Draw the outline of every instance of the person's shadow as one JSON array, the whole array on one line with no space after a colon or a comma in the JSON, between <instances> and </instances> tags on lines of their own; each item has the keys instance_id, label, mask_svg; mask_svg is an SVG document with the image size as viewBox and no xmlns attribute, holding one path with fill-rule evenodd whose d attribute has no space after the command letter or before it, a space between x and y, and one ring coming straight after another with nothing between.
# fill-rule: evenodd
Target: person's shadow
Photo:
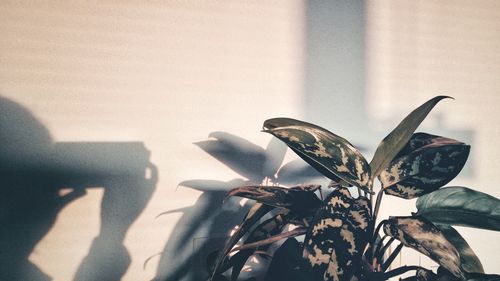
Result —
<instances>
[{"instance_id":1,"label":"person's shadow","mask_svg":"<svg viewBox=\"0 0 500 281\"><path fill-rule=\"evenodd\" d=\"M101 222L100 233L93 241L88 254L81 263L74 277L77 281L120 280L130 263L130 257L122 242L128 229L142 211L151 197L156 185L157 173L154 165L149 162L149 153L140 142L132 143L87 143L77 142L57 143L53 142L49 132L29 111L13 101L0 97L0 280L51 280L50 276L45 273L28 259L37 244L48 232L54 224L59 212L72 201L86 195L86 188L95 187L105 188L101 208ZM150 177L146 178L144 173L149 170ZM61 192L63 187L67 192Z\"/></svg>"},{"instance_id":2,"label":"person's shadow","mask_svg":"<svg viewBox=\"0 0 500 281\"><path fill-rule=\"evenodd\" d=\"M291 185L308 182L325 178L302 160L298 159L282 166L287 147L274 137L265 149L240 137L224 132L214 132L205 140L194 144L243 177L226 182L206 179L182 181L178 187L186 187L202 191L202 193L194 205L181 209L167 211L161 215L166 215L176 212L183 212L161 255L155 281L194 281L207 280L216 257L216 251L222 249L229 236L231 230L240 223L244 215L253 203L237 198L233 198L222 204L225 194L232 188L245 185L260 185L261 183ZM243 272L239 280L256 280L255 277Z\"/></svg>"}]
</instances>

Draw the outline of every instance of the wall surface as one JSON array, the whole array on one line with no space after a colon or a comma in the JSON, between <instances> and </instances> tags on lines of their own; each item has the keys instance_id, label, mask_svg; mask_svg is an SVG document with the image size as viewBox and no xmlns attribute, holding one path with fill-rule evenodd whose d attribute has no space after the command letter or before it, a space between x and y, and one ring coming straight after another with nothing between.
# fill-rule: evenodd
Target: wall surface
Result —
<instances>
[{"instance_id":1,"label":"wall surface","mask_svg":"<svg viewBox=\"0 0 500 281\"><path fill-rule=\"evenodd\" d=\"M209 155L193 143L208 140L211 133L217 131L231 134L214 134L211 139L234 144L238 163L249 161L245 153L266 146L271 137L259 131L264 120L276 116L300 116L303 81L303 1L131 1L77 2L45 1L35 2L1 1L0 6L0 92L2 108L10 109L12 119L2 113L2 128L7 127L23 138L23 145L41 142L51 147L56 143L55 154L63 164L71 166L74 161L89 165L87 157L98 157L104 173L112 173L108 168L114 163L123 163L126 169L150 174L145 178L78 181L86 190L86 194L78 194L56 214L52 214L53 225L47 233L34 234L27 239L37 246L26 254L35 267L24 264L13 267L29 268L42 280L38 269L55 280L111 280L91 275L92 266L104 266L102 274L113 272L117 281L123 273L123 280L149 280L156 276L165 277L166 272L174 272L185 259L192 267L190 256L197 246L195 239L205 236L206 228L196 229L187 241L174 250L172 244L201 220L192 213L175 212L155 218L162 212L190 207L199 199L203 189L191 182L191 188L178 186L181 182L198 179L207 180L221 190L227 189L232 179L247 179L250 175ZM143 162L148 155L144 148L150 152L149 161L157 167L159 180L155 182L154 171ZM221 208L220 190L209 202L213 208ZM75 187L71 183L56 192L61 196L68 193ZM38 129L37 134L28 132L27 122ZM1 263L8 264L13 258L4 256ZM171 279L178 280L186 273L179 272ZM25 201L31 196L26 194L16 200ZM9 135L3 134L2 142L9 141ZM20 151L28 149L22 146L11 150ZM87 185L101 185L105 187L92 188ZM31 115L20 121L21 115ZM19 237L16 243L26 243ZM35 145L33 151L42 149Z\"/></svg>"},{"instance_id":2,"label":"wall surface","mask_svg":"<svg viewBox=\"0 0 500 281\"><path fill-rule=\"evenodd\" d=\"M231 187L248 183L258 184L273 177L277 168L295 157L260 131L263 120L276 116L305 117L351 140L369 156L378 143L410 110L436 94L454 95L457 100L440 103L419 130L462 139L472 145L471 158L462 175L450 184L470 186L500 198L494 177L500 167L498 116L500 57L500 8L497 1L300 1L106 1L98 3L71 1L0 2L0 168L12 168L17 172L1 178L0 219L10 218L1 233L0 273L8 272L7 280L152 280L200 280L206 273L204 256L223 243L235 221L227 219L248 207L248 202L233 200L221 207L222 195ZM498 233L460 229L482 261L488 273L498 273ZM414 203L385 197L382 217L393 213L406 215L415 210ZM408 249L395 264L433 264ZM299 180L281 178L289 185Z\"/></svg>"},{"instance_id":3,"label":"wall surface","mask_svg":"<svg viewBox=\"0 0 500 281\"><path fill-rule=\"evenodd\" d=\"M500 2L487 0L475 1L383 1L367 1L366 49L367 55L367 80L366 107L373 130L388 132L411 110L431 97L438 95L452 96L456 100L442 100L418 130L454 138L470 144L471 150L468 162L461 175L448 185L464 185L500 198L500 191L497 187L496 177L500 168L500 129L498 125L500 118L499 110L500 102L500 52ZM500 251L499 232L458 228L481 260L486 272L500 274L498 251ZM390 208L383 210L386 215L394 212L405 214L415 209L412 201L392 200L388 196L384 199ZM409 261L431 263L408 252L400 262Z\"/></svg>"}]
</instances>

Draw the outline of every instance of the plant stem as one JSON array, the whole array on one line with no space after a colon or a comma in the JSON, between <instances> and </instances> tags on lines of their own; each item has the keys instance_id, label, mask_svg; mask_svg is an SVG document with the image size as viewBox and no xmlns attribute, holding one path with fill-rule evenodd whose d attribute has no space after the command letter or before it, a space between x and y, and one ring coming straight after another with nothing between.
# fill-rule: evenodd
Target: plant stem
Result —
<instances>
[{"instance_id":1,"label":"plant stem","mask_svg":"<svg viewBox=\"0 0 500 281\"><path fill-rule=\"evenodd\" d=\"M392 254L391 252L391 254L386 261L385 260L382 266L382 272L384 272L391 264L400 252L403 246L403 245L401 242L396 248Z\"/></svg>"},{"instance_id":2,"label":"plant stem","mask_svg":"<svg viewBox=\"0 0 500 281\"><path fill-rule=\"evenodd\" d=\"M375 253L375 257L379 258L377 259L382 261L383 255L387 249L395 240L394 236L393 238L392 236L391 239L382 247L377 249L377 251Z\"/></svg>"},{"instance_id":3,"label":"plant stem","mask_svg":"<svg viewBox=\"0 0 500 281\"><path fill-rule=\"evenodd\" d=\"M372 244L374 244L377 238L377 236L381 228L385 223L388 220L384 220L380 222L377 226L373 234L372 241L371 239Z\"/></svg>"},{"instance_id":4,"label":"plant stem","mask_svg":"<svg viewBox=\"0 0 500 281\"><path fill-rule=\"evenodd\" d=\"M382 280L384 280L400 275L405 273L411 270L416 270L423 269L422 267L418 266L405 266L407 265L403 266L387 272L382 275L384 279Z\"/></svg>"},{"instance_id":5,"label":"plant stem","mask_svg":"<svg viewBox=\"0 0 500 281\"><path fill-rule=\"evenodd\" d=\"M377 214L378 214L380 207L382 199L383 194L383 190L382 189L378 192L375 204L375 207L373 213L373 222L376 223Z\"/></svg>"}]
</instances>

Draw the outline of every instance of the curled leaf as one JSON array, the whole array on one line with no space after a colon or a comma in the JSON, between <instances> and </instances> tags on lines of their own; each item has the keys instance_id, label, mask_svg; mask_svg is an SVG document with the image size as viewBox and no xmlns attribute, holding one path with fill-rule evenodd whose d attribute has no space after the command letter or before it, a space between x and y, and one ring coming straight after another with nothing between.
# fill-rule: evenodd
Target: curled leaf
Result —
<instances>
[{"instance_id":1,"label":"curled leaf","mask_svg":"<svg viewBox=\"0 0 500 281\"><path fill-rule=\"evenodd\" d=\"M386 169L390 163L399 152L408 142L414 132L426 117L428 114L438 102L445 98L452 98L445 96L436 96L412 111L408 116L403 119L393 131L383 139L377 148L373 158L370 163L372 179L378 176L382 170Z\"/></svg>"},{"instance_id":2,"label":"curled leaf","mask_svg":"<svg viewBox=\"0 0 500 281\"><path fill-rule=\"evenodd\" d=\"M464 278L463 272L461 271L460 264L460 257L456 248L450 243L439 229L429 221L421 217L414 216L416 217L391 217L384 225L384 232L388 235L397 239L402 242L405 246L413 248L429 257L452 273L455 277Z\"/></svg>"},{"instance_id":3,"label":"curled leaf","mask_svg":"<svg viewBox=\"0 0 500 281\"><path fill-rule=\"evenodd\" d=\"M304 213L316 210L321 204L321 200L316 196L314 192L317 186L299 186L291 188L287 188L275 186L246 186L242 187L236 188L228 192L226 198L233 196L237 196L255 200L258 202L271 206L291 209L300 213Z\"/></svg>"},{"instance_id":4,"label":"curled leaf","mask_svg":"<svg viewBox=\"0 0 500 281\"><path fill-rule=\"evenodd\" d=\"M339 178L350 184L355 185L366 191L370 191L371 186L370 175L370 168L366 160L356 148L345 139L332 133L325 129L315 125L294 119L286 118L273 118L265 121L264 125L265 131L275 136L284 142L296 153L309 164L327 177L335 181L339 181Z\"/></svg>"},{"instance_id":5,"label":"curled leaf","mask_svg":"<svg viewBox=\"0 0 500 281\"><path fill-rule=\"evenodd\" d=\"M409 142L391 163L388 168L382 171L379 177L385 193L407 199L412 199L431 192L443 186L454 178L460 171L463 167L469 154L470 146L458 141L451 139L424 133L417 133L412 136Z\"/></svg>"}]
</instances>

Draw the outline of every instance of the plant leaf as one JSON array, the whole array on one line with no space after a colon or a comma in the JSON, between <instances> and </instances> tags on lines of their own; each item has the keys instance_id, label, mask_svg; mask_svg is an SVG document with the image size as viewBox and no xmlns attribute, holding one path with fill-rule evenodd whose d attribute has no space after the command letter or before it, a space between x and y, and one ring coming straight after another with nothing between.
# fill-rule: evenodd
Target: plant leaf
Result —
<instances>
[{"instance_id":1,"label":"plant leaf","mask_svg":"<svg viewBox=\"0 0 500 281\"><path fill-rule=\"evenodd\" d=\"M227 256L231 250L235 245L247 232L254 224L266 214L275 207L256 202L248 212L242 222L239 226L237 230L230 238L227 242L216 264L212 275L212 279L219 275L221 273L225 271L229 268L229 264L227 262Z\"/></svg>"},{"instance_id":2,"label":"plant leaf","mask_svg":"<svg viewBox=\"0 0 500 281\"><path fill-rule=\"evenodd\" d=\"M276 207L291 209L300 213L305 213L314 211L321 205L322 201L314 193L315 189L308 190L305 185L303 190L298 187L292 188L287 188L275 186L246 186L233 189L226 194L226 198L233 196L237 196L252 199L264 204Z\"/></svg>"},{"instance_id":3,"label":"plant leaf","mask_svg":"<svg viewBox=\"0 0 500 281\"><path fill-rule=\"evenodd\" d=\"M438 280L438 276L430 270L428 270L424 268L419 268L418 270L417 268L415 275L402 279L399 280L401 281L436 281Z\"/></svg>"},{"instance_id":4,"label":"plant leaf","mask_svg":"<svg viewBox=\"0 0 500 281\"><path fill-rule=\"evenodd\" d=\"M445 187L421 197L417 200L416 205L418 210L417 214L423 216L436 223L464 226L491 230L500 231L500 200L487 194L464 187Z\"/></svg>"},{"instance_id":5,"label":"plant leaf","mask_svg":"<svg viewBox=\"0 0 500 281\"><path fill-rule=\"evenodd\" d=\"M345 139L332 133L325 129L315 125L294 119L286 118L275 118L264 121L264 132L270 133L284 142L295 152L309 164L329 178L336 181L340 178L348 183L359 187L368 192L371 188L370 175L370 168L366 160L356 148Z\"/></svg>"},{"instance_id":6,"label":"plant leaf","mask_svg":"<svg viewBox=\"0 0 500 281\"><path fill-rule=\"evenodd\" d=\"M270 218L266 220L259 225L253 230L245 241L243 245L252 243L263 240L276 235L282 231L284 226L288 223L289 215L288 217L289 210L282 210ZM268 245L264 245L257 248L246 249L238 251L235 255L230 258L229 263L232 267L231 281L236 281L239 275L241 270L249 257L257 250L263 250L267 249Z\"/></svg>"},{"instance_id":7,"label":"plant leaf","mask_svg":"<svg viewBox=\"0 0 500 281\"><path fill-rule=\"evenodd\" d=\"M307 229L303 227L299 227L290 231L284 232L278 234L265 239L261 240L251 243L247 243L239 247L235 247L232 251L242 250L260 247L266 245L279 241L286 238L294 237L302 235L306 233Z\"/></svg>"},{"instance_id":8,"label":"plant leaf","mask_svg":"<svg viewBox=\"0 0 500 281\"><path fill-rule=\"evenodd\" d=\"M472 273L467 275L467 281L500 281L500 275L490 274Z\"/></svg>"},{"instance_id":9,"label":"plant leaf","mask_svg":"<svg viewBox=\"0 0 500 281\"><path fill-rule=\"evenodd\" d=\"M460 257L456 248L450 243L439 229L429 221L421 217L414 216L416 217L390 217L384 225L384 232L388 235L397 239L402 242L405 246L413 248L429 257L452 273L455 277L464 278L464 276L460 268Z\"/></svg>"},{"instance_id":10,"label":"plant leaf","mask_svg":"<svg viewBox=\"0 0 500 281\"><path fill-rule=\"evenodd\" d=\"M266 281L286 280L291 281L298 281L313 280L311 268L307 262L302 257L302 248L295 238L288 238L274 254L273 258L266 275Z\"/></svg>"},{"instance_id":11,"label":"plant leaf","mask_svg":"<svg viewBox=\"0 0 500 281\"><path fill-rule=\"evenodd\" d=\"M368 231L371 225L371 216L367 198L354 199L349 192L347 188L341 187L332 192L325 200L326 204L318 211L305 238L303 255L309 263L317 280L338 280L342 281L350 279L360 267L362 253L369 239Z\"/></svg>"},{"instance_id":12,"label":"plant leaf","mask_svg":"<svg viewBox=\"0 0 500 281\"><path fill-rule=\"evenodd\" d=\"M395 159L390 163L389 167L380 173L379 178L385 193L391 195L407 199L412 199L431 192L443 186L454 178L460 171L463 167L469 154L470 146L458 141L451 139L424 133L415 133L408 143L401 151Z\"/></svg>"},{"instance_id":13,"label":"plant leaf","mask_svg":"<svg viewBox=\"0 0 500 281\"><path fill-rule=\"evenodd\" d=\"M448 225L437 225L443 234L451 244L455 246L455 247L459 253L461 262L461 268L465 271L471 273L471 272L478 273L485 273L481 263L479 259L463 237L452 227Z\"/></svg>"},{"instance_id":14,"label":"plant leaf","mask_svg":"<svg viewBox=\"0 0 500 281\"><path fill-rule=\"evenodd\" d=\"M379 175L382 170L386 169L389 164L410 139L415 130L422 122L437 103L445 98L452 98L447 96L436 96L423 104L411 112L408 116L404 118L392 132L383 139L377 148L373 158L370 163L371 173L371 178L373 179Z\"/></svg>"}]
</instances>

